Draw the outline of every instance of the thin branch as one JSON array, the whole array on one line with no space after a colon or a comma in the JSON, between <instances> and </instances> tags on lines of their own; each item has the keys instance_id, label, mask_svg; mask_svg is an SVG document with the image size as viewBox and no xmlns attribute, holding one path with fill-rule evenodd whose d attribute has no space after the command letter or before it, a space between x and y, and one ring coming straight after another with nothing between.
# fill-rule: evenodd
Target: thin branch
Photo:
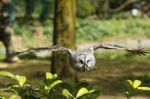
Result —
<instances>
[{"instance_id":1,"label":"thin branch","mask_svg":"<svg viewBox=\"0 0 150 99\"><path fill-rule=\"evenodd\" d=\"M114 9L110 10L115 13L120 11L130 4L136 2L140 0L128 0L123 4L121 4L118 8Z\"/></svg>"}]
</instances>

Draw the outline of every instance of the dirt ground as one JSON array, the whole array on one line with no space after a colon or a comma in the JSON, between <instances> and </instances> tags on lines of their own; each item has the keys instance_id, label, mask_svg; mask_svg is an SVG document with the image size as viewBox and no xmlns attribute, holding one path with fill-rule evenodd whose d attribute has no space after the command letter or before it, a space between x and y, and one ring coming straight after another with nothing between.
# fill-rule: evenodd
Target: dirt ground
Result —
<instances>
[{"instance_id":1,"label":"dirt ground","mask_svg":"<svg viewBox=\"0 0 150 99\"><path fill-rule=\"evenodd\" d=\"M125 99L124 94L125 90L123 82L128 79L138 79L143 81L143 86L150 86L150 63L149 59L142 60L142 59L137 61L130 59L129 58L127 62L127 59L124 60L120 59L108 60L110 59L100 59L102 58L98 59L95 67L94 70L87 72L82 72L78 74L80 79L82 80L86 80L91 83L95 84L101 87L102 91L102 96L101 96L97 99ZM18 62L13 64L8 64L1 62L0 63L0 70L4 70L9 71L16 74L23 75L27 76L27 77L30 81L32 78L31 84L43 78L45 72L50 70L50 61L48 60L22 60ZM150 93L148 92L141 92L143 93L138 93L138 96L132 99L150 99ZM8 85L11 82L6 78L0 77L0 88L4 88L3 87ZM1 91L0 94L1 95L2 95Z\"/></svg>"}]
</instances>

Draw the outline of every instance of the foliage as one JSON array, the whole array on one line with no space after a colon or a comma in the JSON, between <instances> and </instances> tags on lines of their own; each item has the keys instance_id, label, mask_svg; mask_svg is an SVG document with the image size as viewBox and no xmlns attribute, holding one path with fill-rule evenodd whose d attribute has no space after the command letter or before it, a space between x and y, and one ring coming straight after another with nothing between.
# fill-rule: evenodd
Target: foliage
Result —
<instances>
[{"instance_id":1,"label":"foliage","mask_svg":"<svg viewBox=\"0 0 150 99\"><path fill-rule=\"evenodd\" d=\"M131 9L138 7L138 9L144 13L143 15L144 17L144 14L148 16L149 14L149 0L118 0L120 1L116 0L77 0L77 16L81 18L95 15L103 18L107 17L102 15L110 13L112 17L112 12L116 14L115 15L122 13L130 12L131 12ZM37 16L43 19L45 19L44 17L48 15L50 12L50 16L52 16L53 15L54 3L55 0L37 0L32 2L34 3L32 4L28 4L32 6L31 7L29 6L28 8L29 12L33 10L34 11L33 14L34 17L38 17ZM17 9L18 15L23 15L25 11L26 0L22 0L18 2L18 0L13 0L13 2L15 5ZM108 6L106 8L106 2L108 2ZM105 11L107 9L110 11ZM132 14L130 13L129 17ZM146 10L145 8L146 6Z\"/></svg>"},{"instance_id":2,"label":"foliage","mask_svg":"<svg viewBox=\"0 0 150 99\"><path fill-rule=\"evenodd\" d=\"M52 75L51 73L47 72L45 75L45 79L40 81L38 86L35 86L27 84L26 83L27 80L25 76L15 75L9 72L5 71L0 71L0 76L5 76L17 82L14 84L9 85L9 86L5 91L11 92L15 94L16 95L12 95L9 99L16 99L17 96L19 96L23 99L44 99L42 98L51 99L96 99L100 94L100 89L96 86L91 85L85 81L81 81L77 83L73 82L67 83L69 82L63 82L62 80L58 80L57 74ZM125 95L127 99L132 99L130 98L136 95L138 91L150 91L150 87L145 87L141 86L141 83L143 83L139 80L133 80L135 81L129 80L127 80L125 81L126 89ZM5 99L5 97L1 96L0 95L0 99ZM91 89L93 90L88 90Z\"/></svg>"},{"instance_id":3,"label":"foliage","mask_svg":"<svg viewBox=\"0 0 150 99\"><path fill-rule=\"evenodd\" d=\"M16 99L16 95L21 97L23 99L44 99L42 98L51 99L73 99L69 97L71 96L75 99L81 99L81 97L89 96L90 95L89 99L94 99L99 95L93 96L91 96L96 94L100 91L94 90L96 89L90 90L89 90L83 86L77 90L76 96L74 98L73 94L75 93L70 93L68 89L70 87L63 87L64 84L68 84L62 81L63 80L58 80L56 74L52 75L51 73L47 72L45 75L45 79L41 81L39 81L39 85L37 86L33 86L29 84L26 84L26 80L27 80L25 76L15 75L9 72L5 71L0 71L0 76L4 76L9 78L17 82L14 84L9 85L9 87L5 90L13 93L16 94L12 96L8 99ZM6 98L1 96L0 99L4 99Z\"/></svg>"},{"instance_id":4,"label":"foliage","mask_svg":"<svg viewBox=\"0 0 150 99\"><path fill-rule=\"evenodd\" d=\"M29 22L22 19L23 20L18 20L15 25L14 30L16 38L17 37L21 37L21 42L25 42L21 45L18 46L24 47L27 48L25 47L30 48L30 47L34 48L32 47L44 46L43 43L44 41L45 46L48 45L50 45L48 44L52 42L48 42L52 40L52 35L53 29L52 22L50 21L46 21L48 22L44 24L46 25L42 26L38 21L35 21ZM37 35L40 34L42 35Z\"/></svg>"},{"instance_id":5,"label":"foliage","mask_svg":"<svg viewBox=\"0 0 150 99\"><path fill-rule=\"evenodd\" d=\"M117 38L121 37L125 39L126 36L126 38L130 38L134 37L138 38L138 36L143 37L149 37L150 33L148 32L150 31L149 26L150 26L149 21L148 19L144 19L136 18L135 19L131 18L129 19L123 19L117 20L119 19L104 20L98 21L100 20L87 20L89 19L81 20L79 19L77 22L77 40L81 42L91 40L89 41L105 40L103 39L114 38L112 37Z\"/></svg>"},{"instance_id":6,"label":"foliage","mask_svg":"<svg viewBox=\"0 0 150 99\"><path fill-rule=\"evenodd\" d=\"M150 32L149 34L150 28L150 23L148 19L134 18L135 19L132 18L128 19L119 19L121 20L116 19L106 20L102 20L82 19L77 19L76 24L76 33L77 43L84 43L88 41L100 41L110 39L124 39L129 38L127 39L134 38L138 38L140 37L145 38L150 37ZM17 22L15 29L15 34L21 36L21 37L23 40L24 44L21 45L24 45L26 47L35 47L41 44L42 45L43 43L39 42L35 39L37 39L34 34L31 28L32 27L36 28L36 25L34 25L38 22L33 22L33 25L29 25L25 23ZM52 42L52 40L53 26L52 21L48 21L47 23L43 25L43 29L44 31L43 35L46 36L47 40L51 41L50 44ZM49 44L48 42L46 42L43 44Z\"/></svg>"},{"instance_id":7,"label":"foliage","mask_svg":"<svg viewBox=\"0 0 150 99\"><path fill-rule=\"evenodd\" d=\"M66 97L70 97L76 99L78 95L79 96L81 94L83 94L83 96L77 98L80 99L96 99L99 95L100 97L101 91L101 90L100 86L96 85L94 85L90 84L85 81L81 81L77 83L73 82L67 82L66 84L66 82L61 85L65 87L66 87L62 92ZM93 90L88 90L88 89L92 89ZM84 93L82 93L83 90Z\"/></svg>"},{"instance_id":8,"label":"foliage","mask_svg":"<svg viewBox=\"0 0 150 99\"><path fill-rule=\"evenodd\" d=\"M138 80L130 81L132 80L127 80L125 83L127 92L126 90L125 94L127 99L131 99L131 97L135 96L138 90L139 92L139 90L142 91L150 91L150 87L145 87L141 86L141 83L143 83L139 80Z\"/></svg>"},{"instance_id":9,"label":"foliage","mask_svg":"<svg viewBox=\"0 0 150 99\"><path fill-rule=\"evenodd\" d=\"M0 99L5 99L5 97L1 96L0 95Z\"/></svg>"},{"instance_id":10,"label":"foliage","mask_svg":"<svg viewBox=\"0 0 150 99\"><path fill-rule=\"evenodd\" d=\"M81 18L86 17L96 12L94 11L96 10L94 6L90 1L91 0L78 0L77 5L77 16Z\"/></svg>"},{"instance_id":11,"label":"foliage","mask_svg":"<svg viewBox=\"0 0 150 99\"><path fill-rule=\"evenodd\" d=\"M70 99L70 97L74 99L78 99L82 97L87 94L93 93L95 90L89 90L85 88L83 88L79 89L79 90L76 95L77 96L73 96L67 89L63 89L62 95L63 93L64 97L65 95L67 99Z\"/></svg>"}]
</instances>

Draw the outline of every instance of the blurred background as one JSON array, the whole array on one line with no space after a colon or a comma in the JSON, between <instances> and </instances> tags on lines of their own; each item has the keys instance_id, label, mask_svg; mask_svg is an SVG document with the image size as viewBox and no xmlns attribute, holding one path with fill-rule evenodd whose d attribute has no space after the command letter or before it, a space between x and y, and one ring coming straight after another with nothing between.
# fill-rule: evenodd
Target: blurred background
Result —
<instances>
[{"instance_id":1,"label":"blurred background","mask_svg":"<svg viewBox=\"0 0 150 99\"><path fill-rule=\"evenodd\" d=\"M70 0L72 6L65 5L61 2L56 2L60 0L11 0L16 10L16 20L14 24L14 32L12 36L12 44L15 51L19 51L31 48L50 46L55 44L65 45L65 46L73 49L75 48L80 49L89 47L97 44L101 42L108 42L120 44L127 47L136 48L142 48L149 49L150 45L150 0L75 0ZM78 78L81 80L85 80L92 84L98 85L102 91L102 95L99 99L117 99L116 97L121 97L119 99L122 99L123 94L124 90L123 81L129 79L133 80L138 79L142 81L144 86L150 86L150 55L142 56L136 56L129 54L125 52L107 51L98 51L96 54L96 58L97 62L94 70L87 72L82 72L78 73ZM29 78L31 84L37 81L42 78L44 73L51 70L50 65L51 53L47 52L32 52L27 54L19 56L18 62L12 63L6 63L2 61L0 63L0 70L4 70L9 71L16 74L25 75ZM6 56L4 44L0 43L0 59L3 60ZM0 88L2 88L11 82L11 81L0 77ZM139 94L140 99L149 99L150 95L147 91ZM71 26L71 29L65 29L65 22ZM63 32L66 38L62 39L60 36ZM62 25L64 28L64 32L61 28ZM62 30L61 34L58 30ZM62 0L65 2L68 0ZM73 14L67 14L73 12ZM70 42L71 39L74 42ZM60 42L65 42L62 44Z\"/></svg>"}]
</instances>

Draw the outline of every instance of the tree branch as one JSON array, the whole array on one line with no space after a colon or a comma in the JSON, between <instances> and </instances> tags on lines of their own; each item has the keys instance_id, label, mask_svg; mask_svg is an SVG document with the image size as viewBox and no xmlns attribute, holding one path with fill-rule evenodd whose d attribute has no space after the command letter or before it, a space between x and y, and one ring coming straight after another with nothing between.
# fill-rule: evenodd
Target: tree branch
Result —
<instances>
[{"instance_id":1,"label":"tree branch","mask_svg":"<svg viewBox=\"0 0 150 99\"><path fill-rule=\"evenodd\" d=\"M117 8L115 9L110 10L115 13L120 11L130 4L136 2L140 0L128 0L123 4L121 5Z\"/></svg>"}]
</instances>

